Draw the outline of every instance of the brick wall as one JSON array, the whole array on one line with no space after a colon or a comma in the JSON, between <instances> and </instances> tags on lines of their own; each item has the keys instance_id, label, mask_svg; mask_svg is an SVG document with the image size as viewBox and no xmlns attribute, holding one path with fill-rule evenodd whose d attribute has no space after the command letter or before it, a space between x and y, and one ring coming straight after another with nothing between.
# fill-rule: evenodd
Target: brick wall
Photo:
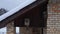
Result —
<instances>
[{"instance_id":1,"label":"brick wall","mask_svg":"<svg viewBox=\"0 0 60 34\"><path fill-rule=\"evenodd\" d=\"M59 4L55 3L54 4L50 4L48 7L48 15L47 28L47 34L60 34L60 4L58 3ZM54 2L54 1L53 0L53 2Z\"/></svg>"},{"instance_id":2,"label":"brick wall","mask_svg":"<svg viewBox=\"0 0 60 34\"><path fill-rule=\"evenodd\" d=\"M49 3L60 3L60 0L49 0Z\"/></svg>"},{"instance_id":3,"label":"brick wall","mask_svg":"<svg viewBox=\"0 0 60 34\"><path fill-rule=\"evenodd\" d=\"M20 32L18 33L23 34L32 34L32 28L29 27L28 29L25 27L21 27L19 28L20 30L19 29Z\"/></svg>"},{"instance_id":4,"label":"brick wall","mask_svg":"<svg viewBox=\"0 0 60 34\"><path fill-rule=\"evenodd\" d=\"M7 28L7 33L5 34L16 34L16 28L14 26L14 21L10 23L6 26Z\"/></svg>"}]
</instances>

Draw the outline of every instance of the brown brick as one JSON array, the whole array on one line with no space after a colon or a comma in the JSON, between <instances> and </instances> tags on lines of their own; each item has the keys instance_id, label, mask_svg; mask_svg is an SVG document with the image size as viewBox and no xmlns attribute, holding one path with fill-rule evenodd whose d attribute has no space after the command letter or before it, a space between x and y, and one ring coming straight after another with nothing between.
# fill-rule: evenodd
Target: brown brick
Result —
<instances>
[{"instance_id":1,"label":"brown brick","mask_svg":"<svg viewBox=\"0 0 60 34\"><path fill-rule=\"evenodd\" d=\"M14 22L12 22L8 24L7 27L7 34L16 34L16 28L14 26Z\"/></svg>"},{"instance_id":2,"label":"brown brick","mask_svg":"<svg viewBox=\"0 0 60 34\"><path fill-rule=\"evenodd\" d=\"M60 4L51 4L48 9L48 14L47 27L47 34L60 34L60 10L58 13L58 11L57 7L58 9ZM56 13L55 11L56 9ZM52 10L52 8L53 8L53 9Z\"/></svg>"}]
</instances>

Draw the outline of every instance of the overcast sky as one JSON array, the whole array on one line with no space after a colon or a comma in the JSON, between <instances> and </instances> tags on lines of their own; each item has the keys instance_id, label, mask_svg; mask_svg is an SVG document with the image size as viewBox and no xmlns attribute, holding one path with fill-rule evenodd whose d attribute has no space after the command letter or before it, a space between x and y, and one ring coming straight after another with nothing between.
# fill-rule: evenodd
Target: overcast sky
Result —
<instances>
[{"instance_id":1,"label":"overcast sky","mask_svg":"<svg viewBox=\"0 0 60 34\"><path fill-rule=\"evenodd\" d=\"M6 29L6 27L5 27L1 29L0 28L0 32L7 32ZM16 27L16 31L18 34L19 30L19 27Z\"/></svg>"},{"instance_id":2,"label":"overcast sky","mask_svg":"<svg viewBox=\"0 0 60 34\"><path fill-rule=\"evenodd\" d=\"M10 10L14 8L25 1L27 0L0 0L0 8L6 8L4 9Z\"/></svg>"}]
</instances>

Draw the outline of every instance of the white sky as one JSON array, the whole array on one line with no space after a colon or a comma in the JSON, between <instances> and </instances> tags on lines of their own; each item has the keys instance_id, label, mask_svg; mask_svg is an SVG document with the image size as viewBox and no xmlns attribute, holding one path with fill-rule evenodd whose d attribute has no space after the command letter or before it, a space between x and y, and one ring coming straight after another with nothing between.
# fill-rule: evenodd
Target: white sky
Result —
<instances>
[{"instance_id":1,"label":"white sky","mask_svg":"<svg viewBox=\"0 0 60 34\"><path fill-rule=\"evenodd\" d=\"M1 29L0 28L0 32L7 32L6 29L6 27L5 27ZM16 31L18 34L19 30L19 27L16 27Z\"/></svg>"},{"instance_id":2,"label":"white sky","mask_svg":"<svg viewBox=\"0 0 60 34\"><path fill-rule=\"evenodd\" d=\"M25 1L27 0L0 0L0 8L6 8L4 9L10 10L14 8Z\"/></svg>"}]
</instances>

